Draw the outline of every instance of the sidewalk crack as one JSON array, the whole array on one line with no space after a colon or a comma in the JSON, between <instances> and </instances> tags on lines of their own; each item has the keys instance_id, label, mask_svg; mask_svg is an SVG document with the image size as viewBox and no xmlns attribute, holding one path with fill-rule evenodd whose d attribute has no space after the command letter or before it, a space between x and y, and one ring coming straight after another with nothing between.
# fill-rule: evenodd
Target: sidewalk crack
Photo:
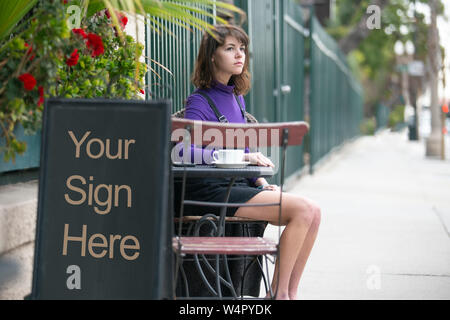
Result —
<instances>
[{"instance_id":1,"label":"sidewalk crack","mask_svg":"<svg viewBox=\"0 0 450 320\"><path fill-rule=\"evenodd\" d=\"M444 220L441 214L437 208L436 208L433 204L432 209L436 214L437 215L440 222L443 227L445 232L446 232L448 237L450 238L450 231L448 230Z\"/></svg>"},{"instance_id":2,"label":"sidewalk crack","mask_svg":"<svg viewBox=\"0 0 450 320\"><path fill-rule=\"evenodd\" d=\"M391 275L402 276L406 276L427 277L450 277L450 274L422 274L404 273L382 273L382 275Z\"/></svg>"}]
</instances>

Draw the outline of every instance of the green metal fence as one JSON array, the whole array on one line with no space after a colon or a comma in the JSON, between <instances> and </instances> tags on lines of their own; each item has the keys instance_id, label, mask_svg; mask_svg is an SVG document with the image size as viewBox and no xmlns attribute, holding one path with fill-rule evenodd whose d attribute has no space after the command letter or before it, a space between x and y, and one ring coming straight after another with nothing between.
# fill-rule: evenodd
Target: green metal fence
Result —
<instances>
[{"instance_id":1,"label":"green metal fence","mask_svg":"<svg viewBox=\"0 0 450 320\"><path fill-rule=\"evenodd\" d=\"M234 3L247 13L248 20L244 27L250 36L250 69L252 76L252 89L245 98L248 110L261 122L276 122L304 120L304 59L305 49L304 44L308 31L303 20L301 7L291 0L241 0ZM303 168L303 146L287 149L286 176L291 176ZM278 183L280 177L276 175L269 182Z\"/></svg>"},{"instance_id":2,"label":"green metal fence","mask_svg":"<svg viewBox=\"0 0 450 320\"><path fill-rule=\"evenodd\" d=\"M235 4L247 13L247 21L243 26L250 38L250 69L252 76L252 89L245 98L248 111L252 113L260 122L275 122L305 120L304 95L304 83L305 75L304 66L305 56L309 53L311 61L309 74L311 85L309 115L305 118L310 121L309 147L311 172L315 164L336 146L359 134L359 125L363 115L362 110L363 99L361 86L352 76L345 57L339 49L336 43L326 32L315 17L311 19L309 29L303 19L303 9L292 0L235 0ZM171 70L172 75L156 64L152 64L161 78L153 73L148 78L153 97L173 97L173 112L184 107L184 100L194 89L189 80L192 73L201 35L199 32L189 32L179 27L165 24L166 28L175 34L176 38L165 33L160 35L153 31L149 31L147 37L148 55ZM288 151L286 175L289 176L299 172L303 167L304 146L292 148ZM310 41L310 52L305 53L305 41ZM272 178L272 182L278 182L279 175Z\"/></svg>"},{"instance_id":3,"label":"green metal fence","mask_svg":"<svg viewBox=\"0 0 450 320\"><path fill-rule=\"evenodd\" d=\"M278 2L280 7L279 10L280 32L278 37L281 45L277 46L279 49L277 56L281 57L278 63L280 70L277 85L278 108L277 121L296 121L305 120L304 96L305 96L304 86L305 72L305 40L310 36L303 18L303 11L294 1L288 0ZM300 171L304 165L304 145L300 146L290 147L287 152L286 175L291 176Z\"/></svg>"},{"instance_id":4,"label":"green metal fence","mask_svg":"<svg viewBox=\"0 0 450 320\"><path fill-rule=\"evenodd\" d=\"M40 158L40 147L41 131L39 130L36 134L30 135L25 134L25 131L22 125L18 125L14 131L15 136L20 140L26 142L27 146L27 151L22 155L16 155L15 161L4 162L3 157L3 153L0 153L0 173L21 170L31 169L35 168L39 166ZM5 142L2 137L0 141L0 147L5 146ZM0 128L0 137L3 131Z\"/></svg>"},{"instance_id":5,"label":"green metal fence","mask_svg":"<svg viewBox=\"0 0 450 320\"><path fill-rule=\"evenodd\" d=\"M360 134L359 126L363 116L363 94L361 86L354 78L351 73L345 56L339 49L337 44L326 32L314 16L310 22L310 57L311 61L310 70L311 91L310 96L310 168L312 173L314 165L335 147Z\"/></svg>"},{"instance_id":6,"label":"green metal fence","mask_svg":"<svg viewBox=\"0 0 450 320\"><path fill-rule=\"evenodd\" d=\"M275 22L274 18L275 12L274 0L241 0L234 3L245 11L248 19L244 26L250 38L250 70L252 78L252 89L245 98L248 111L252 113L260 122L272 122L276 120L276 112L274 91L276 88L276 76L275 53L276 48L275 37Z\"/></svg>"},{"instance_id":7,"label":"green metal fence","mask_svg":"<svg viewBox=\"0 0 450 320\"><path fill-rule=\"evenodd\" d=\"M234 3L247 13L247 21L243 26L250 38L250 69L252 76L252 91L245 97L247 109L252 114L261 122L273 122L303 120L303 110L304 92L303 88L304 70L303 64L304 56L304 41L308 32L303 23L301 8L290 0L277 1L273 0L238 0ZM189 32L177 26L160 22L176 36L174 37L166 33L160 34L147 28L147 55L165 67L149 61L155 72L149 73L147 80L151 94L150 98L171 97L173 101L173 113L184 106L184 100L194 89L190 81L201 36L200 32ZM287 177L303 168L303 147L295 147L288 150L286 171ZM278 175L272 178L272 182L278 182ZM167 72L165 68L170 69L171 73Z\"/></svg>"},{"instance_id":8,"label":"green metal fence","mask_svg":"<svg viewBox=\"0 0 450 320\"><path fill-rule=\"evenodd\" d=\"M334 147L359 134L359 124L362 118L362 88L350 73L345 57L339 50L335 41L328 35L315 18L310 21L308 29L303 18L303 9L292 0L235 0L235 5L243 9L247 14L247 21L243 26L250 36L250 69L252 76L252 90L245 98L248 111L254 115L261 122L276 122L306 120L310 122L311 129L307 140L309 148L311 168ZM158 32L147 25L146 30L146 50L147 64L151 66L154 72L149 71L146 77L147 89L147 99L171 98L173 102L172 113L184 107L184 100L195 90L190 80L201 39L202 33L195 30L189 31L175 24L157 20L153 24L161 25L163 32ZM304 166L303 157L306 147L302 146L288 149L286 175L289 176L299 172ZM305 116L305 103L304 80L306 76L304 62L310 54L310 63L309 74L311 86L309 101L310 107ZM197 15L197 17L214 24L210 17ZM276 176L270 181L276 183L280 177ZM308 42L310 51L305 49ZM205 9L199 3L198 8Z\"/></svg>"},{"instance_id":9,"label":"green metal fence","mask_svg":"<svg viewBox=\"0 0 450 320\"><path fill-rule=\"evenodd\" d=\"M388 122L389 116L390 111L388 107L383 104L379 103L378 103L376 107L376 114L375 112L376 120L376 130L379 130L388 126Z\"/></svg>"},{"instance_id":10,"label":"green metal fence","mask_svg":"<svg viewBox=\"0 0 450 320\"><path fill-rule=\"evenodd\" d=\"M155 19L155 21L148 21L146 28L146 49L147 63L153 70L148 72L146 77L147 89L146 94L148 99L171 98L173 102L172 107L172 112L178 111L184 107L184 100L191 94L194 89L190 81L202 34L197 29L189 30L174 23L170 23L160 19ZM199 18L213 24L214 22L211 18L195 14L197 18ZM198 3L197 8L205 10L204 6Z\"/></svg>"}]
</instances>

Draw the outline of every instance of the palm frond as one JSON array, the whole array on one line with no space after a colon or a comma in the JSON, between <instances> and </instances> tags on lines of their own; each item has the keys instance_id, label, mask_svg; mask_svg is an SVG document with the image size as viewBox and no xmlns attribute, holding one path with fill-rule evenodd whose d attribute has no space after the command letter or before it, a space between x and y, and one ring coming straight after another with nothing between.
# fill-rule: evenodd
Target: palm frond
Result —
<instances>
[{"instance_id":1,"label":"palm frond","mask_svg":"<svg viewBox=\"0 0 450 320\"><path fill-rule=\"evenodd\" d=\"M103 9L108 8L113 8L124 11L130 14L134 15L138 14L148 18L159 18L180 25L188 29L191 27L212 33L211 32L213 25L195 16L203 16L213 18L218 22L222 24L227 24L226 20L212 13L213 12L226 14L235 13L239 14L241 17L245 17L245 13L241 9L229 4L213 0L184 0L172 1L150 0L90 0L87 12L88 17ZM113 20L116 20L114 12L112 12Z\"/></svg>"},{"instance_id":2,"label":"palm frond","mask_svg":"<svg viewBox=\"0 0 450 320\"><path fill-rule=\"evenodd\" d=\"M29 12L32 7L36 4L37 0L15 0L17 1L2 0L0 3L0 22L1 20L0 29L0 41L1 41L10 34L17 23Z\"/></svg>"},{"instance_id":3,"label":"palm frond","mask_svg":"<svg viewBox=\"0 0 450 320\"><path fill-rule=\"evenodd\" d=\"M184 28L190 31L194 29L201 31L206 31L214 37L217 37L213 32L215 26L204 19L208 18L222 24L228 24L227 20L221 17L220 14L227 16L235 13L241 16L241 23L245 18L245 12L233 5L218 1L212 0L178 0L174 1L166 0L80 0L85 2L87 18L104 9L108 9L110 13L113 23L118 31L119 36L123 39L123 36L115 10L123 11L135 17L137 22L138 15L144 17L144 23L148 24L159 34L161 30L174 37L173 32L160 21L166 21L170 23ZM172 72L167 68L158 63L157 64L173 76ZM149 66L147 67L160 78L160 76ZM136 34L138 34L136 25ZM151 60L155 63L157 61Z\"/></svg>"}]
</instances>

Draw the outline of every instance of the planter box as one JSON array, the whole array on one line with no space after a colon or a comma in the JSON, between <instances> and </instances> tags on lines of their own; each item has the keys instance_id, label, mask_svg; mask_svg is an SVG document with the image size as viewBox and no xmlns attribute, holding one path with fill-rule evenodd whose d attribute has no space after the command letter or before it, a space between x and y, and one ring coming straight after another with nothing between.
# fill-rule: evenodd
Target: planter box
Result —
<instances>
[{"instance_id":1,"label":"planter box","mask_svg":"<svg viewBox=\"0 0 450 320\"><path fill-rule=\"evenodd\" d=\"M27 149L25 153L21 155L16 155L15 162L11 160L6 163L3 159L3 153L1 154L0 159L0 173L8 172L10 171L21 170L39 167L40 161L41 130L39 130L36 134L32 135L25 135L23 127L19 124L16 128L14 133L19 141L25 141L27 144ZM6 142L2 139L0 142L0 146L4 146Z\"/></svg>"}]
</instances>

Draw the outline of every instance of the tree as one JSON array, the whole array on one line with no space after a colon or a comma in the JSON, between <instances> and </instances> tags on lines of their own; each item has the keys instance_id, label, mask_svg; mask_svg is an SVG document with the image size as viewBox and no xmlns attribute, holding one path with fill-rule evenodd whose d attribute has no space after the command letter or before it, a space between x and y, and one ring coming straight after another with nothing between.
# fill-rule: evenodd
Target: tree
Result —
<instances>
[{"instance_id":1,"label":"tree","mask_svg":"<svg viewBox=\"0 0 450 320\"><path fill-rule=\"evenodd\" d=\"M402 93L397 66L398 61L394 51L394 46L397 41L405 42L409 40L414 43L415 49L413 59L425 61L428 53L428 46L427 42L429 26L425 22L425 15L415 10L415 0L393 0L389 1L349 0L336 0L336 19L329 23L327 30L338 42L343 50L348 53L349 59L355 73L362 82L365 89L365 112L367 116L373 115L375 106L379 101L391 108L402 101ZM380 6L381 18L381 28L367 29L367 8L376 3ZM442 1L438 0L438 6L437 13L443 13ZM419 81L409 81L415 85L423 83Z\"/></svg>"},{"instance_id":2,"label":"tree","mask_svg":"<svg viewBox=\"0 0 450 320\"><path fill-rule=\"evenodd\" d=\"M436 20L437 20L438 0L431 0L429 1L431 16L431 23L430 25L427 44L429 49L426 62L428 68L431 96L431 103L430 107L431 111L431 133L426 143L426 156L439 156L441 153L441 134L440 130L441 126L440 121L440 114L438 96L438 87L440 63L439 58L440 49L439 44L439 37Z\"/></svg>"},{"instance_id":3,"label":"tree","mask_svg":"<svg viewBox=\"0 0 450 320\"><path fill-rule=\"evenodd\" d=\"M366 15L363 15L358 22L348 34L339 41L339 46L344 53L347 54L351 51L357 48L362 41L367 38L371 30L368 26L367 19ZM388 3L388 0L372 0L369 6L376 6L381 12Z\"/></svg>"}]
</instances>

